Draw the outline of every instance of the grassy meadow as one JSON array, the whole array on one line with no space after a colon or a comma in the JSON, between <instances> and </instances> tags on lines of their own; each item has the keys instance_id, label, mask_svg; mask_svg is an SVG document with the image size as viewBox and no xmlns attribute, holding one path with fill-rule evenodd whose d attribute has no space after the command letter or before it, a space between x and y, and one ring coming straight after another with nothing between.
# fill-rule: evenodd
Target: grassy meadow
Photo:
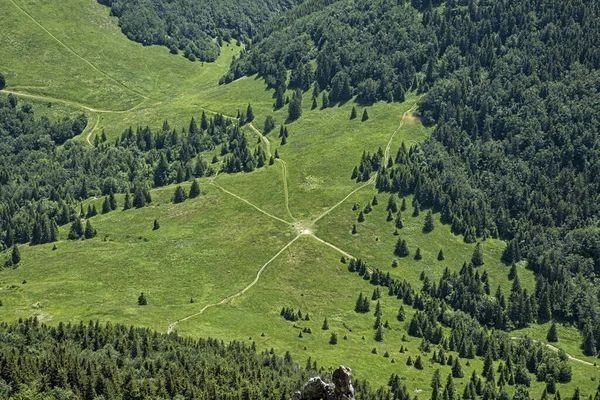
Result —
<instances>
[{"instance_id":1,"label":"grassy meadow","mask_svg":"<svg viewBox=\"0 0 600 400\"><path fill-rule=\"evenodd\" d=\"M290 135L285 146L278 137L279 125L285 122L288 107L273 112L273 94L258 77L243 78L222 87L217 83L241 48L226 43L216 63L191 62L158 46L145 47L126 38L107 8L92 0L0 0L0 52L0 70L7 76L6 92L20 92L20 101L33 103L37 114L54 118L86 112L90 124L77 141L104 131L111 140L129 126L160 127L165 119L178 129L187 128L190 119L205 110L234 115L251 103L256 117L253 125L261 132L266 115L273 115L278 127L266 136L272 154L277 150L281 160L253 172L200 180L202 195L179 204L170 203L175 186L153 189L151 206L121 212L123 197L118 195L119 210L90 219L99 236L91 240L67 241L68 226L61 228L61 240L55 245L21 246L22 261L17 269L0 271L0 321L36 316L50 325L60 321L99 320L146 326L165 333L170 325L245 289L266 264L259 281L242 295L177 324L174 329L181 335L255 341L259 349L273 347L278 353L289 351L302 365L308 356L326 369L343 363L353 368L356 378L367 378L375 385L385 385L391 373L398 373L413 392L423 398L429 398L431 371L439 366L426 362L423 372L405 365L408 357L431 357L418 351L419 338L402 342L408 323L395 320L400 301L382 294L382 321L389 320L383 343L374 342L373 314L356 314L353 307L360 292L370 296L374 287L346 269L339 252L304 234L279 254L303 229L380 269L420 287L419 276L422 271L437 280L446 267L456 271L471 258L474 248L439 222L439 215L434 215L436 229L427 235L421 232L426 211L413 218L410 196L400 236L407 239L411 254L392 269L395 242L393 222L386 222L388 194L378 194L374 186L355 183L349 178L363 151L374 152L389 145L392 157L403 140L408 145L422 141L430 132L409 111L418 99L410 93L404 103L377 103L368 107L369 119L361 123L363 107L351 102L322 109L311 110L311 91L304 93L302 118L288 125ZM499 261L505 242L490 239L482 243L485 263L493 292L498 284L507 295L509 289L508 268ZM567 396L579 385L585 397L593 392L600 376L598 368L573 362L573 382L558 387ZM579 334L574 328L560 327L558 345L576 357L586 359L578 348ZM299 329L279 315L283 306L310 313L310 321L297 321L298 326L311 328L312 333L299 338ZM455 381L460 394L473 369L481 372L482 360L461 360L466 378ZM352 208L355 203L362 208L376 195L379 203L360 225ZM544 340L547 324L514 333ZM534 275L519 264L521 284L533 289ZM532 395L539 398L544 385L533 382ZM136 305L141 291L149 298L147 307ZM262 139L247 125L243 130L256 141ZM412 255L419 246L424 259L415 262ZM100 211L102 199L88 199L83 205L94 203ZM338 345L328 344L332 331L337 333ZM358 109L358 119L349 120L353 105ZM438 250L444 250L445 261L437 261ZM329 322L329 331L320 329L325 317ZM444 380L451 368L446 366L440 368ZM152 230L154 218L160 222L160 229ZM408 322L414 310L405 306ZM399 353L400 345L408 347L407 353ZM350 234L355 222L359 232Z\"/></svg>"}]
</instances>

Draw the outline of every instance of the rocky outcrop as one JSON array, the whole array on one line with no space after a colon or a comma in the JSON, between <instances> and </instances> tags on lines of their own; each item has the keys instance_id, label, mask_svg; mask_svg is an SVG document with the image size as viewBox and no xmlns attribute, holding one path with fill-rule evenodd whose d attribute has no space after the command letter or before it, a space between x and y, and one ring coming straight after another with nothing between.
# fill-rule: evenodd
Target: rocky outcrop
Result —
<instances>
[{"instance_id":1,"label":"rocky outcrop","mask_svg":"<svg viewBox=\"0 0 600 400\"><path fill-rule=\"evenodd\" d=\"M353 387L351 381L351 369L345 366L341 366L332 373L332 378L333 383L326 383L319 377L313 377L305 384L301 391L295 392L291 400L355 400Z\"/></svg>"}]
</instances>

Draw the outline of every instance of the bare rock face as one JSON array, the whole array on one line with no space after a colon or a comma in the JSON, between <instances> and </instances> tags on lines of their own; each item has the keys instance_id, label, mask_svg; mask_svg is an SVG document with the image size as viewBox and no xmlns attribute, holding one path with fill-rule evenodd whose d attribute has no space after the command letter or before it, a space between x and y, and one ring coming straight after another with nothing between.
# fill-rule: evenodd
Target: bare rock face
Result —
<instances>
[{"instance_id":1,"label":"bare rock face","mask_svg":"<svg viewBox=\"0 0 600 400\"><path fill-rule=\"evenodd\" d=\"M291 400L355 400L354 394L354 390L351 383L351 369L345 366L341 366L335 370L332 376L333 383L329 384L325 383L320 377L313 377L305 384L301 391L295 392Z\"/></svg>"}]
</instances>

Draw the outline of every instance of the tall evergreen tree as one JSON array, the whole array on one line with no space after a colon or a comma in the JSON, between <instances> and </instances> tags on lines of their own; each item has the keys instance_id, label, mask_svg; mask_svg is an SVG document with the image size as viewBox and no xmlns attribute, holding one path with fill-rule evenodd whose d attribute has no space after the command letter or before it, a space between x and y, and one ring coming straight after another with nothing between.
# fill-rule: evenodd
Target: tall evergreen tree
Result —
<instances>
[{"instance_id":1,"label":"tall evergreen tree","mask_svg":"<svg viewBox=\"0 0 600 400\"><path fill-rule=\"evenodd\" d=\"M126 191L125 196L124 202L123 211L130 209L132 207L131 198L129 191Z\"/></svg>"},{"instance_id":2,"label":"tall evergreen tree","mask_svg":"<svg viewBox=\"0 0 600 400\"><path fill-rule=\"evenodd\" d=\"M410 254L408 248L406 240L399 238L396 245L395 249L394 254L399 257L406 257Z\"/></svg>"},{"instance_id":3,"label":"tall evergreen tree","mask_svg":"<svg viewBox=\"0 0 600 400\"><path fill-rule=\"evenodd\" d=\"M254 116L253 110L250 103L249 103L247 107L246 116L246 120L247 122L251 122L253 121L255 117Z\"/></svg>"},{"instance_id":4,"label":"tall evergreen tree","mask_svg":"<svg viewBox=\"0 0 600 400\"><path fill-rule=\"evenodd\" d=\"M556 323L553 321L549 329L546 337L547 341L552 343L557 342L558 342L558 336Z\"/></svg>"},{"instance_id":5,"label":"tall evergreen tree","mask_svg":"<svg viewBox=\"0 0 600 400\"><path fill-rule=\"evenodd\" d=\"M156 218L153 223L153 230L157 230L160 229L160 224L158 220Z\"/></svg>"},{"instance_id":6,"label":"tall evergreen tree","mask_svg":"<svg viewBox=\"0 0 600 400\"><path fill-rule=\"evenodd\" d=\"M350 116L351 121L352 119L356 119L357 117L357 112L355 107L353 105Z\"/></svg>"},{"instance_id":7,"label":"tall evergreen tree","mask_svg":"<svg viewBox=\"0 0 600 400\"><path fill-rule=\"evenodd\" d=\"M75 240L79 239L83 236L84 232L84 230L80 219L76 217L71 225L68 237L69 240Z\"/></svg>"},{"instance_id":8,"label":"tall evergreen tree","mask_svg":"<svg viewBox=\"0 0 600 400\"><path fill-rule=\"evenodd\" d=\"M474 252L472 256L471 261L472 262L474 266L480 266L484 264L483 255L480 242L479 241L476 245Z\"/></svg>"},{"instance_id":9,"label":"tall evergreen tree","mask_svg":"<svg viewBox=\"0 0 600 400\"><path fill-rule=\"evenodd\" d=\"M433 231L434 229L434 224L433 220L432 213L431 211L428 211L427 216L426 214L423 230L424 233L429 233Z\"/></svg>"},{"instance_id":10,"label":"tall evergreen tree","mask_svg":"<svg viewBox=\"0 0 600 400\"><path fill-rule=\"evenodd\" d=\"M322 330L328 330L329 328L328 322L327 318L325 318L322 326Z\"/></svg>"},{"instance_id":11,"label":"tall evergreen tree","mask_svg":"<svg viewBox=\"0 0 600 400\"><path fill-rule=\"evenodd\" d=\"M368 120L369 118L369 116L366 108L365 108L362 116L361 121L364 122Z\"/></svg>"},{"instance_id":12,"label":"tall evergreen tree","mask_svg":"<svg viewBox=\"0 0 600 400\"><path fill-rule=\"evenodd\" d=\"M15 243L13 246L12 250L11 257L12 264L16 266L21 260L21 257L20 252L18 248L18 245Z\"/></svg>"},{"instance_id":13,"label":"tall evergreen tree","mask_svg":"<svg viewBox=\"0 0 600 400\"><path fill-rule=\"evenodd\" d=\"M184 190L181 186L177 186L173 197L173 203L176 204L181 203L185 201L187 197Z\"/></svg>"},{"instance_id":14,"label":"tall evergreen tree","mask_svg":"<svg viewBox=\"0 0 600 400\"><path fill-rule=\"evenodd\" d=\"M97 235L97 231L92 227L90 220L87 220L86 223L84 232L84 236L86 239L90 239L96 236Z\"/></svg>"},{"instance_id":15,"label":"tall evergreen tree","mask_svg":"<svg viewBox=\"0 0 600 400\"><path fill-rule=\"evenodd\" d=\"M195 198L199 196L200 194L200 188L197 180L195 179L194 179L190 188L189 194L189 198Z\"/></svg>"}]
</instances>

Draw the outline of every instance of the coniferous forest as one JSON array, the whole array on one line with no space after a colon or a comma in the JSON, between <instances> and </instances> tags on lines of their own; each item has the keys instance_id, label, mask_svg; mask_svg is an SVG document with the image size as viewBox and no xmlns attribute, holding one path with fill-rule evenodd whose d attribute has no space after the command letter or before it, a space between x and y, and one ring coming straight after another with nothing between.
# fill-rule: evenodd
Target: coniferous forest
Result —
<instances>
[{"instance_id":1,"label":"coniferous forest","mask_svg":"<svg viewBox=\"0 0 600 400\"><path fill-rule=\"evenodd\" d=\"M162 45L162 56L194 68L208 67L173 57L181 52L189 61L214 62L227 47L228 57L209 86L201 82L176 99L188 113L192 106L206 111L186 118L186 127L172 126L166 118L156 129L141 120L126 129L107 133L88 124L89 113L126 113L144 107L146 117L154 111L150 96L127 111L110 111L64 100L69 107L81 107L84 112L53 120L19 96L46 99L43 94L30 96L14 72L0 76L0 272L19 272L25 244L35 246L59 241L60 226L68 243L98 236L93 216L152 205L152 189L174 184L171 200L147 220L157 242L168 233L174 260L180 234L189 235L189 252L177 267L196 266L195 274L214 292L185 294L185 303L140 289L132 316L159 303L143 324L166 308L177 311L165 335L150 329L107 322L73 323L19 317L51 303L19 306L45 290L14 300L34 285L2 282L1 293L12 301L13 323L0 322L0 399L57 398L98 399L287 399L316 373L328 379L331 371L310 359L292 360L291 352L322 351L320 339L327 337L328 363L336 350L353 351L372 339L383 355L369 343L374 366L391 365L411 348L399 375L386 373L387 385L374 391L366 380L353 380L357 400L419 400L411 385L423 385L411 372L426 370L432 400L528 400L530 390L561 400L560 388L586 383L585 395L600 400L595 361L600 355L600 3L588 0L135 0L97 0L95 5L116 18L124 36L145 46ZM301 255L310 254L323 263L327 258L301 241L305 253L288 250L301 235L341 258L334 272L321 270L322 275L362 281L364 290L352 292L351 307L333 316L311 306L311 287L268 314L281 330L289 328L298 342L282 357L256 343L281 345L286 339L265 336L258 340L195 339L179 336L175 327L213 307L246 318L235 323L253 330L262 304L234 300L258 283L264 269L282 253L302 267ZM321 160L304 160L312 146L322 146L322 127L361 126L330 143L332 153L354 143L373 144L384 117L399 126L388 141L342 156L351 167L337 183L326 165L327 180L311 175L331 154L319 153ZM219 195L235 197L237 223L224 235L221 219L211 219L194 208L189 213L161 212L170 206L181 211L200 195L205 181L221 189ZM236 235L252 235L251 254L268 262L255 270L247 266L245 247L214 285L210 258L231 255L224 251L210 254L204 230L210 225L211 233L235 247ZM338 220L319 230L312 226L328 215L339 220L345 200L355 202L345 236L336 231ZM243 232L246 206L275 224L285 224L284 235L267 225ZM133 79L115 79L51 34L61 45L125 93ZM409 115L424 133L420 139L393 142ZM579 350L580 360L528 334L543 323L546 342ZM271 265L279 274L268 283L294 293L296 282ZM444 231L450 239L433 250L415 242ZM372 216L384 208L389 236L380 235ZM327 209L317 197L329 189L342 201ZM236 118L202 108L233 109L239 103L248 108ZM370 184L366 205L347 199ZM179 232L175 218L203 220ZM381 249L389 249L389 269L378 269ZM576 376L573 360L591 368L588 377ZM219 174L228 174L231 192L213 182ZM350 245L372 238L365 256ZM164 92L163 110L181 115ZM456 265L450 263L465 243L471 246ZM356 334L367 317L371 338ZM211 193L214 209L227 203ZM486 240L502 247L486 253ZM232 180L255 170L250 181ZM422 271L405 271L406 266L424 265ZM443 367L449 375L444 386L439 373ZM196 296L207 305L192 309ZM247 286L237 274L256 279ZM280 241L292 241L270 255ZM579 387L567 399L580 399ZM574 337L559 338L567 329Z\"/></svg>"}]
</instances>

